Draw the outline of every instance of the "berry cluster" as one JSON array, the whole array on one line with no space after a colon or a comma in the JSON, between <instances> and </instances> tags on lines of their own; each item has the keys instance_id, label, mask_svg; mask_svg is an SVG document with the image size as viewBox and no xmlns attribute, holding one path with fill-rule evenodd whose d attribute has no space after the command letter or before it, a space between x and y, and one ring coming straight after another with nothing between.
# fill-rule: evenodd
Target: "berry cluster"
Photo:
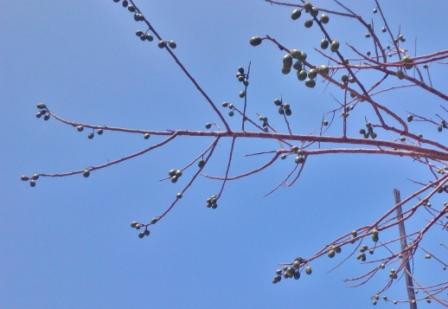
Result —
<instances>
[{"instance_id":1,"label":"berry cluster","mask_svg":"<svg viewBox=\"0 0 448 309\"><path fill-rule=\"evenodd\" d=\"M276 270L276 273L272 281L275 284L281 281L282 277L286 279L294 278L296 280L300 279L301 275L301 268L305 267L304 271L307 275L311 275L312 273L312 269L303 258L299 257L297 257L290 265L286 265L281 269Z\"/></svg>"},{"instance_id":2,"label":"berry cluster","mask_svg":"<svg viewBox=\"0 0 448 309\"><path fill-rule=\"evenodd\" d=\"M178 169L171 169L168 173L170 177L172 183L176 183L178 179L182 176L182 171Z\"/></svg>"},{"instance_id":3,"label":"berry cluster","mask_svg":"<svg viewBox=\"0 0 448 309\"><path fill-rule=\"evenodd\" d=\"M50 118L50 113L47 107L44 103L38 103L36 107L37 107L38 111L36 114L36 118L42 118L46 121L48 121Z\"/></svg>"}]
</instances>

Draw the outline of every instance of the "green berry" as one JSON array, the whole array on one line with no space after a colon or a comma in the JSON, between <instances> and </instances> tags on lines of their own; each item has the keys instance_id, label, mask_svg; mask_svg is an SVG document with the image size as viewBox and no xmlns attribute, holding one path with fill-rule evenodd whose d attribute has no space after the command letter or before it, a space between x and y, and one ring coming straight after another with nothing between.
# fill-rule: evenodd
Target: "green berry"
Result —
<instances>
[{"instance_id":1,"label":"green berry","mask_svg":"<svg viewBox=\"0 0 448 309\"><path fill-rule=\"evenodd\" d=\"M310 11L310 15L314 17L316 17L318 14L318 9L316 7L312 7Z\"/></svg>"},{"instance_id":2,"label":"green berry","mask_svg":"<svg viewBox=\"0 0 448 309\"><path fill-rule=\"evenodd\" d=\"M301 10L297 8L293 10L291 14L291 18L292 20L296 20L300 18L301 14Z\"/></svg>"},{"instance_id":3,"label":"green berry","mask_svg":"<svg viewBox=\"0 0 448 309\"><path fill-rule=\"evenodd\" d=\"M308 76L310 79L314 79L317 75L318 72L317 69L313 68L308 71Z\"/></svg>"},{"instance_id":4,"label":"green berry","mask_svg":"<svg viewBox=\"0 0 448 309\"><path fill-rule=\"evenodd\" d=\"M39 103L35 106L39 109L47 109L46 105L43 103Z\"/></svg>"},{"instance_id":5,"label":"green berry","mask_svg":"<svg viewBox=\"0 0 448 309\"><path fill-rule=\"evenodd\" d=\"M316 84L315 80L313 79L308 79L305 81L305 85L309 88L314 88Z\"/></svg>"},{"instance_id":6,"label":"green berry","mask_svg":"<svg viewBox=\"0 0 448 309\"><path fill-rule=\"evenodd\" d=\"M305 271L307 275L311 275L312 273L312 268L309 266L307 266L305 270Z\"/></svg>"},{"instance_id":7,"label":"green berry","mask_svg":"<svg viewBox=\"0 0 448 309\"><path fill-rule=\"evenodd\" d=\"M308 74L306 71L307 70L300 70L302 71L298 71L297 74L297 78L301 81L303 81L307 78Z\"/></svg>"},{"instance_id":8,"label":"green berry","mask_svg":"<svg viewBox=\"0 0 448 309\"><path fill-rule=\"evenodd\" d=\"M305 12L307 12L307 13L311 11L313 7L311 3L310 2L306 2L304 5Z\"/></svg>"},{"instance_id":9,"label":"green berry","mask_svg":"<svg viewBox=\"0 0 448 309\"><path fill-rule=\"evenodd\" d=\"M320 45L322 49L327 49L329 45L329 41L326 39L322 39Z\"/></svg>"},{"instance_id":10,"label":"green berry","mask_svg":"<svg viewBox=\"0 0 448 309\"><path fill-rule=\"evenodd\" d=\"M329 16L325 14L322 14L320 18L320 20L323 24L327 24L329 21Z\"/></svg>"},{"instance_id":11,"label":"green berry","mask_svg":"<svg viewBox=\"0 0 448 309\"><path fill-rule=\"evenodd\" d=\"M253 47L260 45L262 43L262 39L261 38L257 36L253 36L252 38L251 36L249 43L250 41L250 45L255 46Z\"/></svg>"},{"instance_id":12,"label":"green berry","mask_svg":"<svg viewBox=\"0 0 448 309\"><path fill-rule=\"evenodd\" d=\"M168 45L171 49L175 49L177 46L176 42L172 40L171 39L168 43Z\"/></svg>"},{"instance_id":13,"label":"green berry","mask_svg":"<svg viewBox=\"0 0 448 309\"><path fill-rule=\"evenodd\" d=\"M290 69L292 65L293 58L290 54L286 54L285 56L284 54L283 61L283 66L288 68Z\"/></svg>"},{"instance_id":14,"label":"green berry","mask_svg":"<svg viewBox=\"0 0 448 309\"><path fill-rule=\"evenodd\" d=\"M330 49L331 49L332 52L334 52L338 51L340 45L338 41L336 40L332 40Z\"/></svg>"},{"instance_id":15,"label":"green berry","mask_svg":"<svg viewBox=\"0 0 448 309\"><path fill-rule=\"evenodd\" d=\"M313 24L313 20L311 19L307 20L306 20L304 24L305 27L307 28L311 28Z\"/></svg>"},{"instance_id":16,"label":"green berry","mask_svg":"<svg viewBox=\"0 0 448 309\"><path fill-rule=\"evenodd\" d=\"M320 74L321 74L325 76L327 76L329 73L329 67L325 65L320 65L318 69Z\"/></svg>"}]
</instances>

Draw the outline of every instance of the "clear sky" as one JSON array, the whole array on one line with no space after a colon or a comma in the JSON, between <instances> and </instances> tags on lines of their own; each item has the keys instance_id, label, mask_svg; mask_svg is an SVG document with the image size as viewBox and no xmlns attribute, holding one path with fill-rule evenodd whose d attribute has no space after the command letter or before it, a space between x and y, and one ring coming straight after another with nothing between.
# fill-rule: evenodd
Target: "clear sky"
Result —
<instances>
[{"instance_id":1,"label":"clear sky","mask_svg":"<svg viewBox=\"0 0 448 309\"><path fill-rule=\"evenodd\" d=\"M0 125L1 152L0 171L0 309L22 309L161 308L165 309L292 308L365 308L370 306L370 298L387 278L380 276L357 290L346 286L344 278L358 275L368 269L352 259L333 272L328 272L338 261L320 260L313 264L313 276L272 285L272 276L279 263L291 261L296 256L308 256L336 237L359 226L367 225L392 205L392 188L399 187L405 195L419 188L406 179L429 180L427 170L407 159L349 156L319 157L310 161L295 187L280 190L266 198L262 197L287 174L292 163L286 160L257 176L229 184L216 211L205 208L205 199L219 188L219 182L200 179L168 218L153 228L150 238L140 240L128 224L133 220L148 220L166 207L184 183L159 182L171 168L177 168L189 162L210 140L181 139L161 150L94 174L86 180L80 176L57 179L41 179L34 189L19 180L21 173L68 171L111 160L140 149L157 140L108 132L89 141L87 132L79 133L52 120L45 122L34 117L36 102L43 101L55 112L68 118L91 123L150 129L186 128L203 129L205 123L218 121L197 92L163 51L153 43L141 43L134 33L141 28L127 11L112 1L0 0L0 99L2 118ZM318 46L321 36L316 29L305 30L301 22L291 22L289 9L268 5L263 0L189 1L167 0L137 1L143 11L165 38L176 40L178 56L217 103L228 100L241 105L238 93L242 88L235 78L236 69L252 61L252 76L249 94L249 114L268 114L277 127L286 130L272 103L275 97L282 96L293 108L292 126L296 133L316 133L323 112L336 106L331 95L341 96L337 89L326 89L320 84L313 90L306 89L292 76L283 76L280 72L282 54L269 43L253 49L247 41L254 34L270 34L289 45L306 50L311 58L316 56L311 49ZM408 39L408 47L413 51L416 37L418 52L425 53L446 48L448 1L386 1L384 8L394 30L401 26ZM276 143L237 141L233 174L260 164L266 158L244 158L245 153L275 149ZM426 109L441 104L436 99L408 90L388 98L400 110ZM362 33L353 25L335 17L328 29L343 42L352 42L367 49ZM447 278L422 259L416 262L422 282L431 283L434 277ZM228 141L224 141L208 172L216 175L224 172ZM370 19L374 1L351 1L346 3ZM385 294L393 298L402 295L404 284L401 280L399 287ZM321 1L316 4L334 6L333 1ZM446 78L438 80L440 87L446 86ZM238 127L239 119L231 119L231 123Z\"/></svg>"}]
</instances>

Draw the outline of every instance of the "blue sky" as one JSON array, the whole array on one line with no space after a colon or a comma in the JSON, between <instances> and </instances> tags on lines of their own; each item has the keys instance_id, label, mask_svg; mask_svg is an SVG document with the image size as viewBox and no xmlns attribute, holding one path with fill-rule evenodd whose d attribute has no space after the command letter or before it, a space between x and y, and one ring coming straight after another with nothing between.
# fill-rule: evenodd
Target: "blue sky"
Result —
<instances>
[{"instance_id":1,"label":"blue sky","mask_svg":"<svg viewBox=\"0 0 448 309\"><path fill-rule=\"evenodd\" d=\"M205 123L218 121L200 96L167 55L153 44L140 42L133 32L142 29L127 11L111 1L0 0L0 83L2 159L0 163L0 308L16 309L153 308L175 309L230 308L364 308L370 305L370 298L386 279L380 276L359 289L348 288L343 280L367 269L352 259L336 271L327 273L337 262L324 259L313 264L314 274L298 281L289 281L273 286L271 280L278 263L309 255L339 235L370 222L392 205L392 188L399 187L406 194L418 188L406 179L429 180L427 170L406 159L351 156L318 157L309 162L300 181L292 188L280 190L267 198L262 197L287 174L292 163L283 161L260 175L229 184L217 210L205 208L205 199L219 189L219 183L201 178L168 218L152 229L151 238L140 240L128 224L133 220L148 220L166 207L182 185L160 182L169 169L183 166L211 141L181 139L161 150L94 174L86 180L80 176L58 179L41 179L33 189L18 180L21 174L73 170L114 159L144 147L154 140L122 134L107 133L90 140L83 134L53 121L44 122L34 117L36 102L45 102L53 111L70 119L91 123L150 129L185 128L202 129ZM324 111L334 108L333 95L341 95L336 89L326 89L321 85L309 91L293 77L280 75L282 53L267 43L253 49L247 39L256 34L271 34L287 45L309 50L310 58L321 37L317 29L305 30L300 22L294 23L289 18L290 9L268 5L263 0L187 1L164 0L136 2L165 38L177 41L177 54L214 100L219 103L226 100L241 104L238 94L241 87L234 77L237 67L252 62L252 75L249 93L249 112L269 115L276 126L285 129L272 104L274 97L282 96L293 108L292 126L297 133L315 132ZM446 48L445 35L447 2L440 0L424 6L418 1L387 2L384 8L388 16L393 16L392 29L403 28L411 50L416 37L418 52L425 53ZM385 98L399 111L435 109L441 102L418 91L405 91ZM275 143L239 140L232 172L244 171L263 162L263 158L244 158L245 153L275 149ZM351 24L335 18L328 27L343 42L352 42L367 49L363 33ZM223 174L229 141L224 141L209 170L211 174ZM425 260L416 263L423 282L442 275ZM345 1L353 8L371 18L372 2ZM386 295L402 295L404 282ZM433 77L442 86L441 72L435 69ZM422 127L421 131L430 136L434 131ZM318 5L335 5L329 1L319 1ZM230 119L233 125L238 126L239 119ZM435 233L436 244L442 235ZM349 132L358 132L355 124Z\"/></svg>"}]
</instances>

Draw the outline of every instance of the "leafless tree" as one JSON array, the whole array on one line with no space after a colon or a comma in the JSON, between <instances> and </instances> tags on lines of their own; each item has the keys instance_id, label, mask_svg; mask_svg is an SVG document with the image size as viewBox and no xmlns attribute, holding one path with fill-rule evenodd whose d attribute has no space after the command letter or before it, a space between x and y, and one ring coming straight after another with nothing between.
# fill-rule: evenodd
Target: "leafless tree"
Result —
<instances>
[{"instance_id":1,"label":"leafless tree","mask_svg":"<svg viewBox=\"0 0 448 309\"><path fill-rule=\"evenodd\" d=\"M421 243L433 229L448 230L448 204L436 198L438 193L448 192L448 147L441 139L427 138L418 133L419 126L433 126L435 131L442 132L448 128L446 119L448 96L445 89L437 88L431 77L431 68L447 66L448 50L435 51L429 54L414 55L402 46L406 39L402 33L393 31L378 0L372 14L376 15L376 25L337 0L334 1L339 9L328 9L304 2L300 3L266 0L270 4L292 10L291 19L303 23L305 28L318 27L322 36L317 48L307 52L286 45L271 35L253 36L248 42L253 46L273 45L280 53L281 73L293 75L306 87L313 88L320 83L337 91L336 106L324 115L314 134L305 135L294 132L289 120L293 108L281 98L274 99L275 112L280 114L285 124L285 131L274 128L268 117L263 115L249 115L247 111L251 65L239 68L236 77L242 86L239 103L225 102L221 104L214 102L176 54L176 42L165 39L133 0L113 0L127 9L143 28L135 34L142 41L156 41L159 48L167 53L213 111L219 124L207 123L203 131L174 128L167 130L144 130L92 124L69 120L58 115L43 103L38 103L36 116L45 120L53 119L80 132L88 131L88 139L107 131L138 135L146 139L156 136L154 144L137 152L105 163L67 172L53 173L40 173L20 177L34 187L40 178L56 178L80 175L86 177L95 172L144 155L181 137L193 139L209 139L211 144L198 154L191 154L191 158L183 167L170 170L165 180L175 182L191 173L183 188L161 213L149 220L131 222L131 227L136 229L140 238L148 236L152 227L160 222L172 211L200 176L220 182L220 189L206 200L206 207L213 209L217 207L227 183L258 174L274 165L277 161L292 158L291 170L269 194L282 187L295 185L310 158L325 155L351 154L401 157L427 167L432 181L413 181L421 188L401 199L399 191L395 191L395 204L368 225L358 227L324 245L316 252L281 265L274 275L273 284L289 278L298 279L303 273L311 275L311 263L322 257L332 258L346 248L350 250L343 262L351 259L358 260L368 268L365 273L347 280L354 285L362 285L377 275L386 276L386 282L371 299L375 305L381 298L386 302L409 303L413 309L419 301L434 302L448 308L447 294L448 281L424 285L413 274L411 264L423 251L425 259L431 259L445 271L448 266L441 256L436 256L430 248L424 248ZM236 173L231 171L237 141L242 143L249 139L274 141L278 146L268 151L262 150L247 155L268 157L265 163L257 168ZM382 99L384 94L401 91L405 88L415 88L432 96L434 102L426 102L427 108L426 114L409 112L405 114L396 111ZM371 44L371 51L361 51L346 38L335 37L327 27L334 17L343 19L365 31L365 37ZM230 140L224 175L214 176L206 173L207 166L216 153L217 147L223 140ZM407 298L392 300L384 294L402 275L406 278ZM364 124L357 135L351 134L347 125L361 120ZM238 117L241 121L239 127L231 127L227 117ZM441 241L436 244L448 253L448 247ZM328 134L330 128L336 128L340 134ZM410 220L419 223L405 226ZM313 58L325 59L316 63ZM375 260L369 256L377 252ZM399 232L398 238L391 236Z\"/></svg>"}]
</instances>

